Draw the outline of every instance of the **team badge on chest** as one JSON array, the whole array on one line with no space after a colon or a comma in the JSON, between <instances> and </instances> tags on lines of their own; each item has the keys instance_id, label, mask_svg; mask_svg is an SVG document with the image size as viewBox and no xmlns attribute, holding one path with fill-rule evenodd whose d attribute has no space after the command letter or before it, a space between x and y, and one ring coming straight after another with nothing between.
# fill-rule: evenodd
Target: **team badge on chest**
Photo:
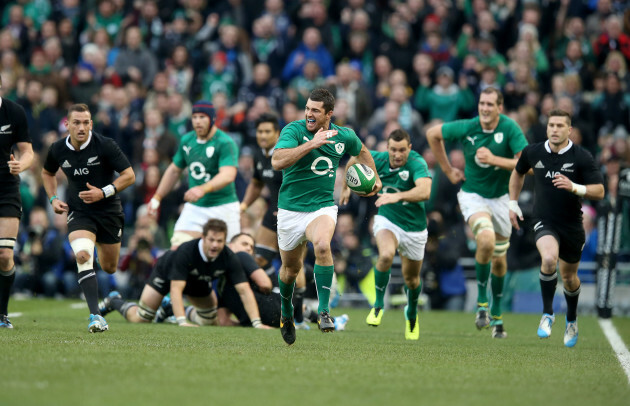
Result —
<instances>
[{"instance_id":1,"label":"team badge on chest","mask_svg":"<svg viewBox=\"0 0 630 406\"><path fill-rule=\"evenodd\" d=\"M399 174L400 178L404 181L407 181L409 177L409 171L407 170L406 170L399 172Z\"/></svg>"},{"instance_id":2,"label":"team badge on chest","mask_svg":"<svg viewBox=\"0 0 630 406\"><path fill-rule=\"evenodd\" d=\"M210 146L206 148L206 154L208 158L211 158L213 155L216 147Z\"/></svg>"},{"instance_id":3,"label":"team badge on chest","mask_svg":"<svg viewBox=\"0 0 630 406\"><path fill-rule=\"evenodd\" d=\"M503 141L504 135L502 132L499 132L494 134L494 139L497 144L499 144Z\"/></svg>"},{"instance_id":4,"label":"team badge on chest","mask_svg":"<svg viewBox=\"0 0 630 406\"><path fill-rule=\"evenodd\" d=\"M343 143L336 143L335 145L335 149L338 154L342 154L343 153L345 148L345 144Z\"/></svg>"}]
</instances>

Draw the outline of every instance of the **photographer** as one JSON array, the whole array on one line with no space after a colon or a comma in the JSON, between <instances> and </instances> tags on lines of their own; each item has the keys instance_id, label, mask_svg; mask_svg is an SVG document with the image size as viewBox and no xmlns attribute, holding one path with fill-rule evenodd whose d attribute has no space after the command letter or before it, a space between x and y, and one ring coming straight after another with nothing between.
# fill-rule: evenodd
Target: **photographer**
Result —
<instances>
[{"instance_id":1,"label":"photographer","mask_svg":"<svg viewBox=\"0 0 630 406\"><path fill-rule=\"evenodd\" d=\"M160 250L156 247L154 235L157 233L155 221L146 215L140 215L136 221L134 233L129 237L127 254L122 258L119 269L127 274L128 278L126 283L120 287L124 296L132 300L139 299L145 284L151 273Z\"/></svg>"},{"instance_id":2,"label":"photographer","mask_svg":"<svg viewBox=\"0 0 630 406\"><path fill-rule=\"evenodd\" d=\"M15 292L35 295L43 294L47 297L53 297L60 292L60 283L63 272L63 247L65 236L50 225L45 209L35 206L31 211L29 218L29 226L21 232L18 238L19 249L17 251L17 260L18 270L14 287Z\"/></svg>"}]
</instances>

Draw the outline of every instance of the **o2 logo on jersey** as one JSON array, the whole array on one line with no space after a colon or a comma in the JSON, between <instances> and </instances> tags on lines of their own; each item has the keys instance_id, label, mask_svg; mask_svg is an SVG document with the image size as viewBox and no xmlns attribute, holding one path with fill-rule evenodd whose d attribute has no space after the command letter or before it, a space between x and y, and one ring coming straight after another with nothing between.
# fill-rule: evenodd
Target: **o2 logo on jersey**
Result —
<instances>
[{"instance_id":1,"label":"o2 logo on jersey","mask_svg":"<svg viewBox=\"0 0 630 406\"><path fill-rule=\"evenodd\" d=\"M333 175L333 164L330 158L322 156L314 160L311 166L311 169L315 174L320 175L327 175L330 177L334 176ZM318 169L316 165L323 161L327 164L327 167L326 167L322 169Z\"/></svg>"},{"instance_id":2,"label":"o2 logo on jersey","mask_svg":"<svg viewBox=\"0 0 630 406\"><path fill-rule=\"evenodd\" d=\"M88 168L76 168L74 171L74 176L78 176L87 175L89 174L89 172Z\"/></svg>"},{"instance_id":3,"label":"o2 logo on jersey","mask_svg":"<svg viewBox=\"0 0 630 406\"><path fill-rule=\"evenodd\" d=\"M482 168L489 168L490 166L491 165L480 162L478 157L479 156L475 155L474 160L477 165Z\"/></svg>"},{"instance_id":4,"label":"o2 logo on jersey","mask_svg":"<svg viewBox=\"0 0 630 406\"><path fill-rule=\"evenodd\" d=\"M211 175L210 174L206 172L204 165L199 162L194 162L189 165L189 170L190 174L194 179L199 180L203 180L203 182L207 182L211 179Z\"/></svg>"}]
</instances>

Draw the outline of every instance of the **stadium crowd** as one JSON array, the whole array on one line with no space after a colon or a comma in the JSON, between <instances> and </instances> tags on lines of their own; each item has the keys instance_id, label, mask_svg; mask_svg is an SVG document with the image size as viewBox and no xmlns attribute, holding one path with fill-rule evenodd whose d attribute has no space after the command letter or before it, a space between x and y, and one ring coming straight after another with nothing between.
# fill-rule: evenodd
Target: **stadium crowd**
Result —
<instances>
[{"instance_id":1,"label":"stadium crowd","mask_svg":"<svg viewBox=\"0 0 630 406\"><path fill-rule=\"evenodd\" d=\"M474 239L460 215L456 197L458 189L441 173L426 141L425 130L435 124L476 116L479 93L490 85L503 90L504 112L519 124L530 143L545 141L547 113L557 107L573 115L572 142L583 145L593 154L605 178L607 201L615 201L619 169L630 165L630 6L626 0L175 0L19 0L0 2L0 95L21 105L26 112L35 155L34 165L22 175L21 191L24 211L16 255L18 270L14 293L50 296L77 296L76 267L63 216L53 216L40 176L44 158L51 143L67 135L63 124L69 104L84 103L90 107L96 132L114 139L129 159L136 175L136 184L121 194L126 222L122 257L116 277L99 273L101 296L116 288L129 298L138 298L160 251L166 248L187 187L183 181L162 202L157 220L145 210L174 154L181 136L191 130L192 104L200 98L214 103L217 126L232 137L240 149L236 186L240 201L252 176L256 120L264 113L276 113L282 125L301 118L310 91L318 87L328 87L336 98L333 123L353 128L369 149L384 150L387 135L399 127L411 134L413 149L424 157L433 175L432 197L427 203L429 238L423 270L424 291L435 308L461 309L465 292L463 272L456 259L474 253ZM344 275L344 290L358 289L377 256L370 230L375 198L354 197L341 209L332 244L337 274ZM541 264L527 223L513 237L507 260L510 271L535 267ZM242 231L254 234L266 209L263 197L241 214ZM533 187L527 181L520 202L525 215L531 212ZM463 167L463 156L457 144L447 145L451 165ZM587 232L593 230L594 208L587 203L584 209ZM59 176L59 197L63 198L65 181ZM592 238L583 255L593 256ZM630 228L627 214L624 220L625 236Z\"/></svg>"}]
</instances>

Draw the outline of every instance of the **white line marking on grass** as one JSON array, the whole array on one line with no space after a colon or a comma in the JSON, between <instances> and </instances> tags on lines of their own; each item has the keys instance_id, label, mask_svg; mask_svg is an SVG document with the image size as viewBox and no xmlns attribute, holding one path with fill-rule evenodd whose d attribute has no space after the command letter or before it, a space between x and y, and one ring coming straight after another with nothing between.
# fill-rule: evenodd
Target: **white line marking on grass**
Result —
<instances>
[{"instance_id":1,"label":"white line marking on grass","mask_svg":"<svg viewBox=\"0 0 630 406\"><path fill-rule=\"evenodd\" d=\"M21 312L10 312L7 316L11 318L17 318L22 316L24 314Z\"/></svg>"},{"instance_id":2,"label":"white line marking on grass","mask_svg":"<svg viewBox=\"0 0 630 406\"><path fill-rule=\"evenodd\" d=\"M628 379L628 383L630 384L630 352L615 328L610 319L599 319L599 324L612 347Z\"/></svg>"},{"instance_id":3,"label":"white line marking on grass","mask_svg":"<svg viewBox=\"0 0 630 406\"><path fill-rule=\"evenodd\" d=\"M78 303L74 303L69 306L73 309L80 309L87 308L87 304L84 302L80 302Z\"/></svg>"}]
</instances>

